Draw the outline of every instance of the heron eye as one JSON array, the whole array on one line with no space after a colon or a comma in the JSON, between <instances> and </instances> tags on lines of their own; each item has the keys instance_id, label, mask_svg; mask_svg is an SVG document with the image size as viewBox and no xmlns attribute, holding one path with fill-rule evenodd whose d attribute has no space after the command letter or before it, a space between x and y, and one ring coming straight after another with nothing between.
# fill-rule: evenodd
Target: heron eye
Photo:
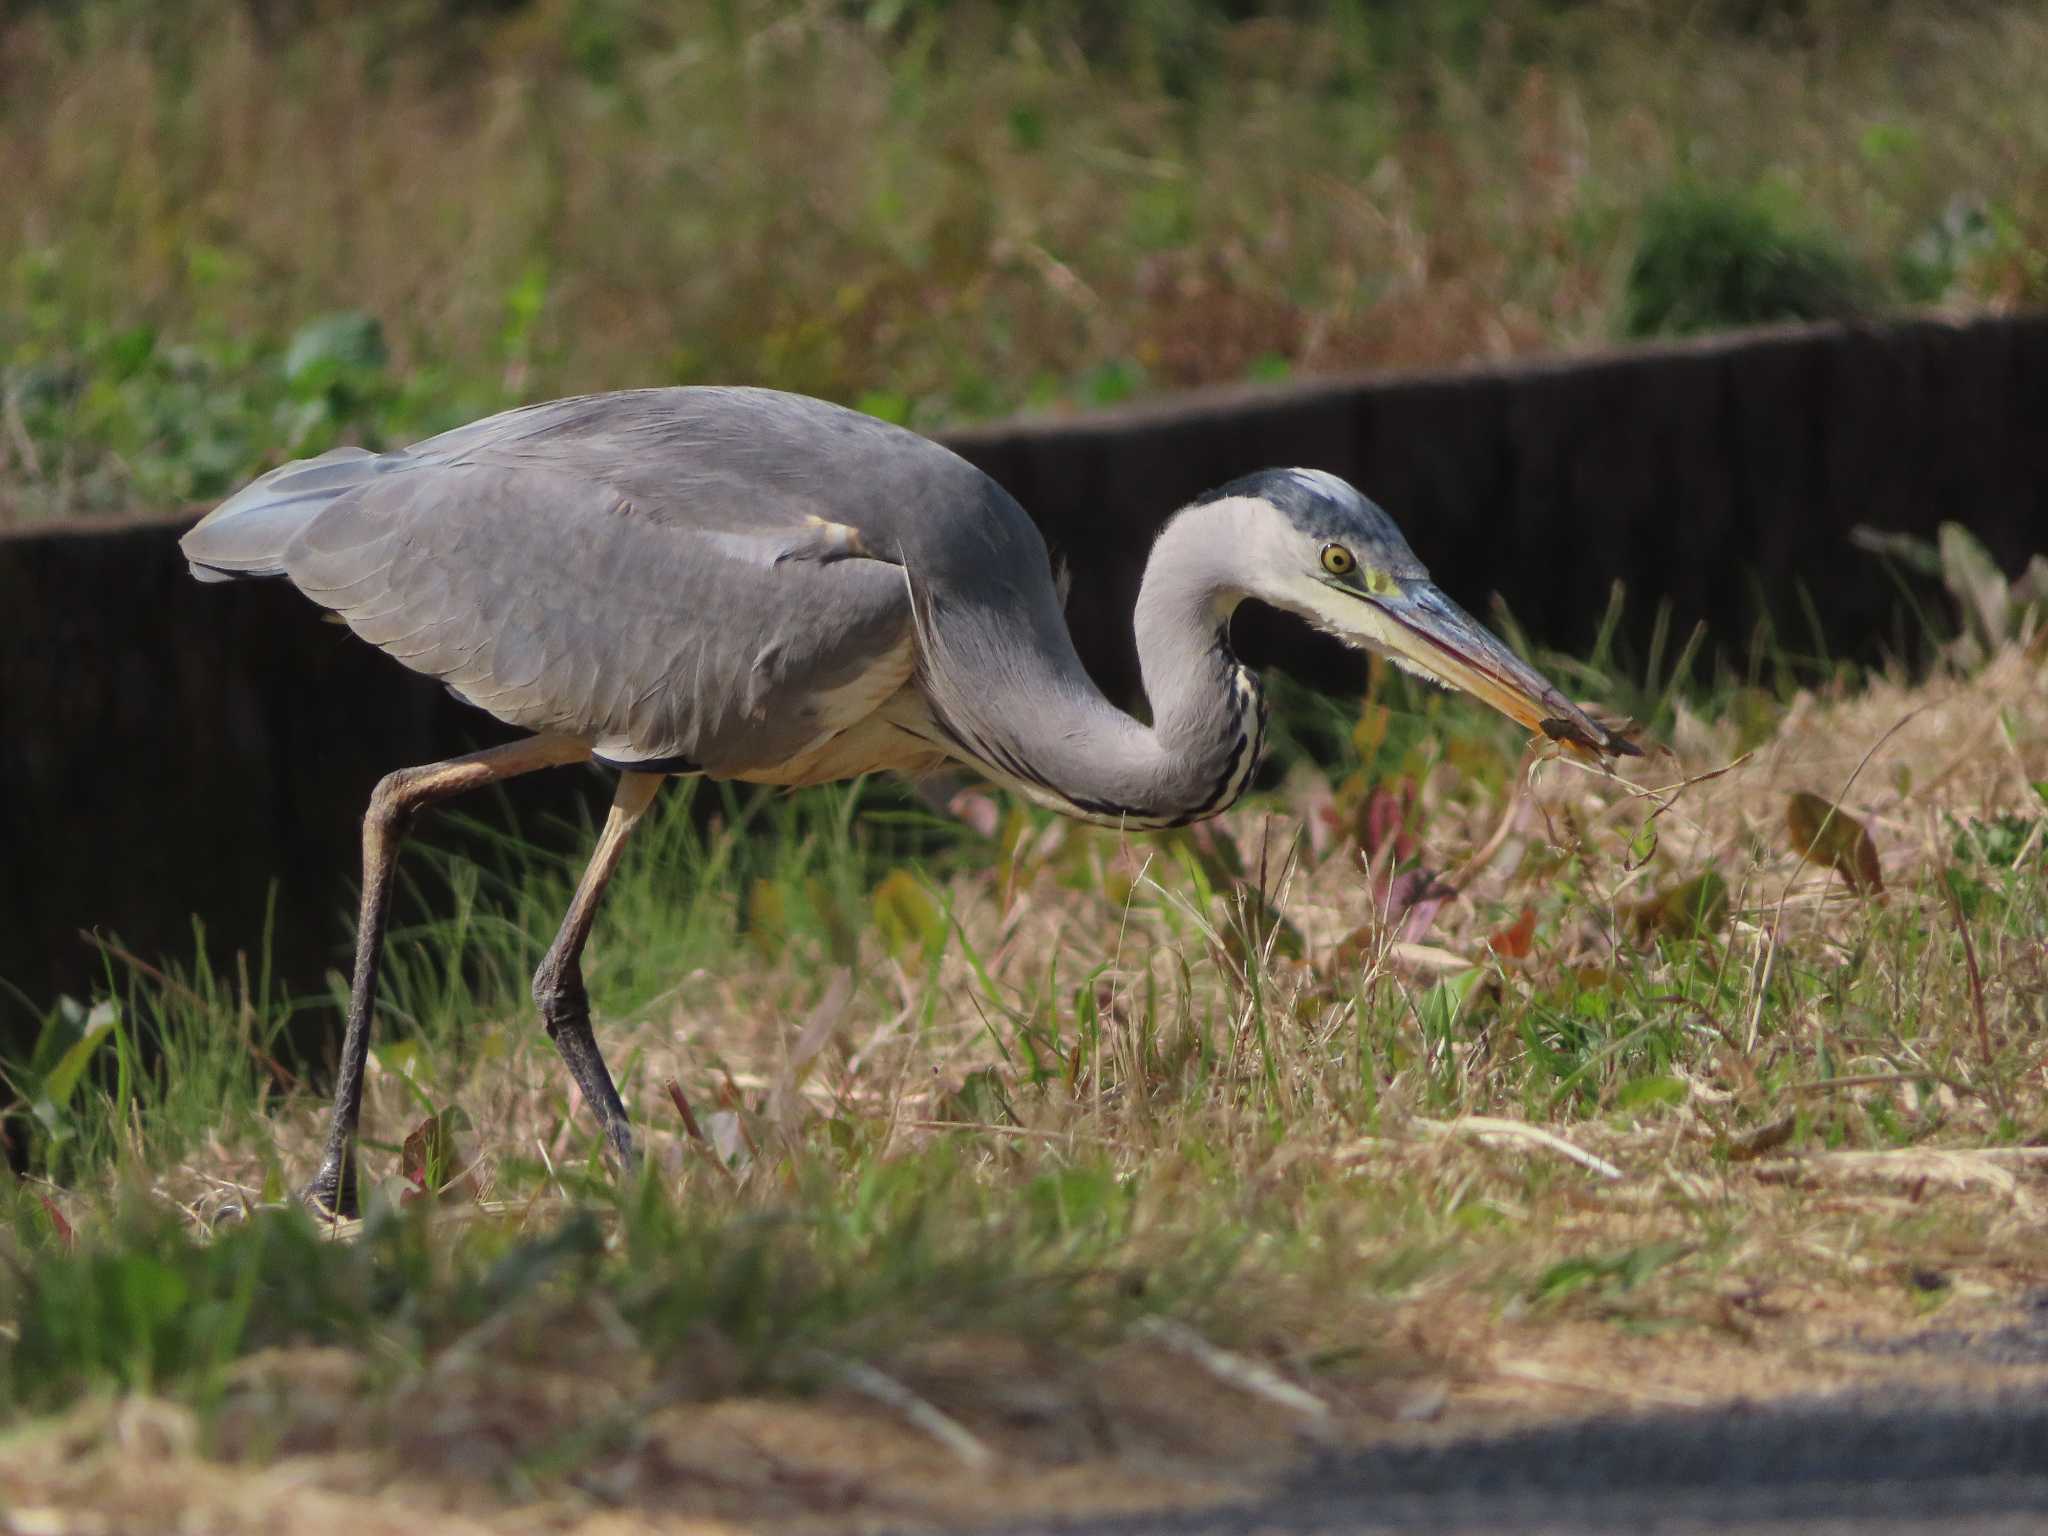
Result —
<instances>
[{"instance_id":1,"label":"heron eye","mask_svg":"<svg viewBox=\"0 0 2048 1536\"><path fill-rule=\"evenodd\" d=\"M1325 546L1321 553L1321 560L1324 568L1331 574L1342 577L1351 574L1356 567L1356 561L1351 551L1342 545L1332 543Z\"/></svg>"}]
</instances>

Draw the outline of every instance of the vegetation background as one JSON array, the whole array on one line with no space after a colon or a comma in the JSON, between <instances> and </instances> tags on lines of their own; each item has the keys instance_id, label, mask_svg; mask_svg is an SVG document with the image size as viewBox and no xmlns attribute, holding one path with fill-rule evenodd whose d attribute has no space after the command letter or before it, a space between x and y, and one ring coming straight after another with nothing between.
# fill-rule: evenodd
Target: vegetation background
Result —
<instances>
[{"instance_id":1,"label":"vegetation background","mask_svg":"<svg viewBox=\"0 0 2048 1536\"><path fill-rule=\"evenodd\" d=\"M67 5L11 0L0 27L0 523L133 512L206 500L268 463L347 440L395 444L515 401L629 385L745 381L817 393L926 429L1018 411L1084 409L1163 389L1367 367L1430 366L1722 325L1922 306L1994 311L2048 299L2048 118L2038 86L2048 15L2012 0L1709 0L1677 7L1640 0L1148 0L1117 7L1051 0L113 0Z\"/></svg>"},{"instance_id":2,"label":"vegetation background","mask_svg":"<svg viewBox=\"0 0 2048 1536\"><path fill-rule=\"evenodd\" d=\"M1954 528L1882 552L1943 586L1924 610L1926 667L1858 669L1762 648L1711 675L1662 627L1647 656L1542 657L1567 688L1635 717L1655 750L1617 776L1546 760L1504 722L1375 667L1358 708L1278 694L1272 774L1229 818L1174 834L1123 837L970 791L951 815L872 783L790 797L672 790L628 854L587 957L592 1003L655 1172L619 1179L531 1020L526 980L575 879L573 863L485 826L430 825L404 867L428 919L393 933L368 1112L369 1218L321 1229L287 1198L319 1137L318 1072L280 1045L309 1002L277 984L260 935L226 967L108 953L103 986L36 1016L32 1047L0 1068L0 1526L25 1529L625 1530L909 1525L1208 1498L1274 1475L1308 1444L1457 1434L1569 1411L1687 1407L1844 1385L1982 1387L1987 1373L1915 1340L2001 1329L2047 1282L2048 564L2014 583ZM1990 312L2048 301L2048 19L2036 5L1818 0L1207 3L958 0L392 0L13 0L0 18L0 522L171 510L333 442L397 443L514 401L616 385L723 379L811 390L926 428L1022 410L1081 410L1183 385L1482 359L1734 324L1923 307Z\"/></svg>"}]
</instances>

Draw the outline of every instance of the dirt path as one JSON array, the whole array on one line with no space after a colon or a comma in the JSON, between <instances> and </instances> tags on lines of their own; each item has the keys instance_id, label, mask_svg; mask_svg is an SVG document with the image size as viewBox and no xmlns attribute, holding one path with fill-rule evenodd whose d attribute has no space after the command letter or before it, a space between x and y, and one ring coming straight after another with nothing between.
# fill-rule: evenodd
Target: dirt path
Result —
<instances>
[{"instance_id":1,"label":"dirt path","mask_svg":"<svg viewBox=\"0 0 2048 1536\"><path fill-rule=\"evenodd\" d=\"M1329 1414L1316 1429L1271 1384L1223 1378L1157 1342L1125 1348L1077 1377L1019 1347L933 1354L915 1384L927 1404L972 1424L985 1450L969 1458L895 1407L861 1393L672 1403L590 1443L545 1486L516 1487L537 1454L560 1454L559 1437L532 1439L532 1419L585 1419L605 1405L524 1364L478 1383L421 1378L348 1436L360 1364L339 1351L303 1351L250 1362L209 1435L189 1409L150 1399L88 1402L66 1420L0 1440L0 1536L111 1536L168 1529L361 1536L422 1530L590 1536L980 1532L980 1536L1304 1536L1324 1532L1588 1533L1991 1533L2048 1531L2048 1295L2036 1292L1894 1333L1837 1333L1798 1370L1759 1347L1692 1356L1698 1337L1626 1338L1609 1326L1580 1341L1582 1362L1521 1400L1468 1385L1453 1394L1383 1372L1352 1389L1387 1398L1374 1413ZM1702 1391L1688 1408L1643 1406L1661 1376L1667 1404L1686 1380ZM1632 1412L1577 1412L1577 1405L1633 1397ZM1590 1352L1602 1338L1606 1378L1593 1382Z\"/></svg>"}]
</instances>

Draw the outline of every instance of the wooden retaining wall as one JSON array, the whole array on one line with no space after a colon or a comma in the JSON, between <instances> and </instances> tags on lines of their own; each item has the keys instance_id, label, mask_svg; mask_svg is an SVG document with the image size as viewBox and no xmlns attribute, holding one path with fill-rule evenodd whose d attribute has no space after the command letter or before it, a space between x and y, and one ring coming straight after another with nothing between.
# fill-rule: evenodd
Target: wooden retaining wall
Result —
<instances>
[{"instance_id":1,"label":"wooden retaining wall","mask_svg":"<svg viewBox=\"0 0 2048 1536\"><path fill-rule=\"evenodd\" d=\"M1481 615L1499 592L1531 635L1562 648L1585 643L1616 579L1629 585L1633 623L1647 624L1659 596L1739 650L1763 601L1803 642L1802 586L1837 650L1868 651L1896 610L1889 578L1846 540L1855 524L1928 534L1945 518L1967 522L2009 566L2048 544L2048 316L1971 323L1802 328L1668 347L1434 375L1337 379L1270 391L1212 393L1086 419L964 431L949 441L1017 494L1074 562L1071 613L1082 652L1107 688L1128 699L1136 689L1128 619L1146 549L1161 519L1197 492L1262 465L1311 464L1350 478L1392 511L1444 587ZM184 574L174 521L0 535L0 977L36 1003L90 988L104 964L78 930L115 934L141 956L189 954L195 914L217 955L258 946L271 883L277 888L275 957L288 984L306 990L341 956L361 805L379 773L501 738L494 724L354 641L281 585L200 588ZM1333 687L1357 686L1359 661L1273 614L1240 617L1239 649ZM526 826L573 804L596 780L571 772L513 785L507 798ZM31 1013L0 990L0 1054L19 1040Z\"/></svg>"}]
</instances>

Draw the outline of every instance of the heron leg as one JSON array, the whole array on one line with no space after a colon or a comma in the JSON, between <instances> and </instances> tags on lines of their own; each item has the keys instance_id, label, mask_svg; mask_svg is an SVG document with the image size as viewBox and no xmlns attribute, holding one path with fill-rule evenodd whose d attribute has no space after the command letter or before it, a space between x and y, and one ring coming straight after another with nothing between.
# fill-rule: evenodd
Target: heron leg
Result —
<instances>
[{"instance_id":1,"label":"heron leg","mask_svg":"<svg viewBox=\"0 0 2048 1536\"><path fill-rule=\"evenodd\" d=\"M663 774L623 772L602 833L558 932L533 978L533 996L546 1029L623 1167L632 1169L637 1159L628 1117L593 1033L580 959L602 895L617 867L628 835L652 802L664 778Z\"/></svg>"},{"instance_id":2,"label":"heron leg","mask_svg":"<svg viewBox=\"0 0 2048 1536\"><path fill-rule=\"evenodd\" d=\"M352 1148L360 1121L365 1072L390 899L400 845L412 818L424 807L463 792L535 770L588 759L588 747L559 737L534 737L434 764L398 770L384 777L373 792L363 825L364 869L352 987L327 1141L319 1169L301 1196L320 1215L352 1218L359 1210Z\"/></svg>"}]
</instances>

